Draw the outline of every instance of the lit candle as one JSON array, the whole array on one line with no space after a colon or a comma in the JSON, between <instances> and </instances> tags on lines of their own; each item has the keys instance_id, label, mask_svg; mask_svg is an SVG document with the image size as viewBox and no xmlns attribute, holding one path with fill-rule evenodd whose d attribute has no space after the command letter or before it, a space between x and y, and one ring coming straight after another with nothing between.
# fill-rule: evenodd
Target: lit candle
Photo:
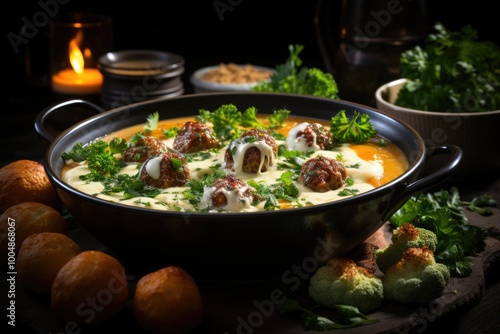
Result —
<instances>
[{"instance_id":1,"label":"lit candle","mask_svg":"<svg viewBox=\"0 0 500 334\"><path fill-rule=\"evenodd\" d=\"M75 95L84 94L95 94L100 93L103 79L99 70L91 68L86 68L80 73L75 72L73 69L68 69L60 71L52 76L52 89L57 92L64 94L71 94Z\"/></svg>"},{"instance_id":2,"label":"lit candle","mask_svg":"<svg viewBox=\"0 0 500 334\"><path fill-rule=\"evenodd\" d=\"M72 68L63 69L52 76L52 89L57 92L65 94L71 94L75 95L84 94L93 94L100 93L102 85L103 77L99 70L92 68L85 68L85 60L92 57L91 49L85 48L82 53L79 44L83 38L83 30L78 30L75 37L69 41L68 48L68 57Z\"/></svg>"}]
</instances>

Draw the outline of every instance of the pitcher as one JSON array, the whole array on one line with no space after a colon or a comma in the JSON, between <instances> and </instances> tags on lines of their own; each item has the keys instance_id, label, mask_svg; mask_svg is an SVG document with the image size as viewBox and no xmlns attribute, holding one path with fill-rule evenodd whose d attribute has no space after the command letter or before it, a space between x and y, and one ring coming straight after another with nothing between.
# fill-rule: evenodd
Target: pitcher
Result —
<instances>
[{"instance_id":1,"label":"pitcher","mask_svg":"<svg viewBox=\"0 0 500 334\"><path fill-rule=\"evenodd\" d=\"M375 107L374 93L380 85L400 77L399 65L400 55L404 51L422 43L430 30L429 22L428 7L425 0L317 0L314 20L317 42L326 70L333 74L339 88L339 94L341 99L355 102Z\"/></svg>"}]
</instances>

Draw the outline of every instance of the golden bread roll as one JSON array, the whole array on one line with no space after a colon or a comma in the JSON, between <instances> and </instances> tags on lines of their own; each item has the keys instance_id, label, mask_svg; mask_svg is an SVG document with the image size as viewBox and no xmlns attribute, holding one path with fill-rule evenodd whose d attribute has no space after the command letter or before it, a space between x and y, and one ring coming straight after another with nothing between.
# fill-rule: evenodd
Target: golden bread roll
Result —
<instances>
[{"instance_id":1,"label":"golden bread roll","mask_svg":"<svg viewBox=\"0 0 500 334\"><path fill-rule=\"evenodd\" d=\"M0 215L0 251L5 254L10 251L17 254L22 243L27 237L35 233L48 232L55 232L64 234L68 233L67 225L62 215L55 209L45 204L37 202L24 202L10 207ZM2 257L0 262L5 262L6 258Z\"/></svg>"},{"instance_id":2,"label":"golden bread roll","mask_svg":"<svg viewBox=\"0 0 500 334\"><path fill-rule=\"evenodd\" d=\"M17 259L17 269L18 279L21 285L30 290L40 293L50 293L52 284L61 267L80 252L80 248L72 239L62 233L43 232L30 235L23 242L19 251Z\"/></svg>"},{"instance_id":3,"label":"golden bread roll","mask_svg":"<svg viewBox=\"0 0 500 334\"><path fill-rule=\"evenodd\" d=\"M124 268L116 258L100 251L89 250L80 253L68 261L58 272L51 289L51 311L59 319L64 322L72 321L81 325L90 325L102 323L116 315L127 304L129 293Z\"/></svg>"},{"instance_id":4,"label":"golden bread roll","mask_svg":"<svg viewBox=\"0 0 500 334\"><path fill-rule=\"evenodd\" d=\"M203 318L203 312L202 301L198 287L194 280L187 272L180 268L175 266L169 266L148 274L140 278L136 287L133 304L135 318L142 327L149 332L156 333L186 333L200 326Z\"/></svg>"},{"instance_id":5,"label":"golden bread roll","mask_svg":"<svg viewBox=\"0 0 500 334\"><path fill-rule=\"evenodd\" d=\"M5 166L0 169L0 212L4 211L11 206L24 202L38 202L43 203L59 210L60 200L54 187L50 182L43 165L37 161L27 160L17 160Z\"/></svg>"}]
</instances>

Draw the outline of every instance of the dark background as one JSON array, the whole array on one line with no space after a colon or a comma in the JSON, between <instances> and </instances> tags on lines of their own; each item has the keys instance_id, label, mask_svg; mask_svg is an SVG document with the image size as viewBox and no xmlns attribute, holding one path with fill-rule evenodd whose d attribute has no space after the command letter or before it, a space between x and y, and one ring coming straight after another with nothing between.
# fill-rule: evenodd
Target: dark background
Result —
<instances>
[{"instance_id":1,"label":"dark background","mask_svg":"<svg viewBox=\"0 0 500 334\"><path fill-rule=\"evenodd\" d=\"M161 1L145 0L129 2L86 0L35 0L11 2L11 8L2 12L6 23L4 43L8 61L7 77L10 88L17 89L15 85L24 83L27 79L30 84L47 84L48 60L48 25L39 24L39 32L25 44L21 45L21 51L16 53L7 37L9 33L19 33L23 25L23 17L33 23L35 17L41 19L45 7L59 13L79 10L107 14L114 18L114 50L135 49L155 49L178 53L185 58L186 78L198 67L226 62L259 64L273 67L284 62L288 56L288 45L297 43L306 46L301 55L305 66L324 68L315 38L313 18L316 5L316 0L277 1L241 0ZM495 22L498 18L491 2L480 0L463 2L453 1L433 0L427 2L430 22L440 21L450 30L458 29L466 24L470 24L479 31L479 38L498 42L499 38ZM221 17L214 7L215 3L228 5ZM332 15L332 25L337 25L338 15L336 10ZM340 7L342 0L330 0L334 7ZM25 65L27 56L31 57L29 70ZM185 80L189 93L189 83Z\"/></svg>"},{"instance_id":2,"label":"dark background","mask_svg":"<svg viewBox=\"0 0 500 334\"><path fill-rule=\"evenodd\" d=\"M185 71L182 77L186 95L193 92L188 78L197 68L229 62L273 67L284 62L289 57L288 45L301 43L305 47L300 56L305 67L317 67L326 71L325 65L321 56L315 34L314 17L318 0L273 1L255 0L234 0L164 1L143 0L130 2L97 0L42 0L20 1L9 1L9 8L2 9L2 21L4 25L3 53L4 65L2 75L7 104L1 111L0 138L17 144L0 146L1 165L20 158L39 160L46 146L42 145L34 132L33 122L37 114L45 108L60 101L60 96L54 96L50 89L48 19L55 14L76 11L84 11L111 15L114 21L114 50L153 49L177 53L185 58ZM479 0L466 2L435 0L399 0L403 6L412 2L421 1L427 3L429 24L440 21L450 30L456 30L468 24L478 30L480 39L493 41L499 44L497 11L493 9L493 2ZM13 46L11 37L22 35L21 31L26 21L36 23L36 33L25 42L18 45L18 52ZM329 0L333 10L330 14L333 35L338 36L340 0ZM356 3L372 5L376 0L347 0ZM213 5L227 6L221 17ZM345 90L340 90L340 96L345 95Z\"/></svg>"},{"instance_id":3,"label":"dark background","mask_svg":"<svg viewBox=\"0 0 500 334\"><path fill-rule=\"evenodd\" d=\"M24 24L23 19L32 22L34 17L43 14L42 5L58 6L57 12L86 11L111 15L114 20L114 50L141 49L154 49L177 53L185 58L185 72L183 77L186 93L190 93L189 76L196 68L221 63L249 63L272 67L285 61L289 54L288 44L303 44L305 48L301 55L305 66L325 69L316 40L313 20L317 0L274 1L252 0L219 0L220 3L232 4L221 20L214 7L214 0L187 1L161 1L145 0L135 1L77 0L17 0L4 3L1 15L4 29L3 50L4 67L2 72L3 88L7 103L0 111L0 138L4 144L0 146L0 167L19 159L29 159L42 161L47 146L39 140L34 130L33 122L37 114L54 102L49 85L49 45L47 25L39 25L39 31L15 52L8 37L19 33ZM493 41L499 45L498 13L493 7L496 2L487 0L461 1L427 0L430 22L440 21L450 30L456 30L468 24L478 30L480 39ZM482 303L471 310L466 309L462 312L452 312L442 319L430 324L427 332L441 332L445 329L450 332L471 333L494 328L491 323L498 329L498 319L491 315L498 307L498 266L487 286ZM476 188L476 181L469 188L482 193L495 193L495 184L488 188ZM339 13L334 11L332 15L332 25L336 27ZM341 0L330 0L334 7L340 7Z\"/></svg>"}]
</instances>

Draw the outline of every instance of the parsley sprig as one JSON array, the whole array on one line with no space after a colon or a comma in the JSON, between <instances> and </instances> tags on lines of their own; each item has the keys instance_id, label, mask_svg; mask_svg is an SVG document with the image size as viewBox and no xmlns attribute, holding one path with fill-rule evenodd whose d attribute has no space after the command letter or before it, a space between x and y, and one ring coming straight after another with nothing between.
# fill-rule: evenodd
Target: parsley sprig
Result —
<instances>
[{"instance_id":1,"label":"parsley sprig","mask_svg":"<svg viewBox=\"0 0 500 334\"><path fill-rule=\"evenodd\" d=\"M355 110L351 119L346 116L345 110L341 110L336 115L331 118L330 130L335 142L338 143L355 143L360 144L366 142L378 133L370 121L370 116L367 114L362 114Z\"/></svg>"},{"instance_id":2,"label":"parsley sprig","mask_svg":"<svg viewBox=\"0 0 500 334\"><path fill-rule=\"evenodd\" d=\"M220 106L212 112L208 110L204 109L199 110L199 115L195 117L197 121L203 123L211 122L214 131L218 139L223 141L227 141L238 138L245 128L250 128L266 130L271 132L282 127L284 122L290 113L290 111L286 109L280 109L276 110L266 118L268 125L261 122L257 117L257 109L254 107L250 107L243 111L233 104L226 104Z\"/></svg>"},{"instance_id":3,"label":"parsley sprig","mask_svg":"<svg viewBox=\"0 0 500 334\"><path fill-rule=\"evenodd\" d=\"M108 142L101 140L97 140L85 145L78 143L68 152L63 152L61 156L65 162L71 160L78 162L87 161L90 173L82 176L82 179L90 181L102 181L106 178L116 174L125 166L125 162L121 159L116 159L114 155L121 153L127 148L127 142L123 139L115 138Z\"/></svg>"}]
</instances>

